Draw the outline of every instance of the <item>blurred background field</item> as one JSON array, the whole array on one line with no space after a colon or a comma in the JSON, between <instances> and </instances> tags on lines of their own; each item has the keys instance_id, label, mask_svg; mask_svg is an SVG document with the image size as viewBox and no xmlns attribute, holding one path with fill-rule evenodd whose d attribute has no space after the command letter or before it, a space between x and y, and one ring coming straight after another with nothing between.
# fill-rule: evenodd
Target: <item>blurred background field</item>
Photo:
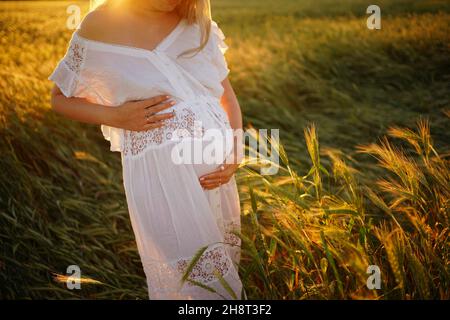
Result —
<instances>
[{"instance_id":1,"label":"blurred background field","mask_svg":"<svg viewBox=\"0 0 450 320\"><path fill-rule=\"evenodd\" d=\"M394 299L449 299L448 232L449 191L450 35L450 1L385 0L376 2L382 9L382 30L368 30L366 25L368 1L295 0L261 1L213 0L213 16L226 35L231 80L243 110L246 127L280 128L282 167L277 177L262 177L252 164L241 168L238 177L242 204L243 242L242 275L249 298L298 299ZM49 105L50 82L46 79L64 53L72 31L66 28L67 6L76 2L86 14L89 2L43 1L0 1L0 298L31 298L146 299L147 292L129 221L121 178L120 155L109 151L98 127L72 122L54 114ZM101 283L82 283L82 290L67 290L64 284L54 279L55 274L64 274L70 264L79 265L87 282L92 279ZM382 290L370 290L366 287L367 265L378 265L381 270ZM390 140L379 140L390 134Z\"/></svg>"}]
</instances>

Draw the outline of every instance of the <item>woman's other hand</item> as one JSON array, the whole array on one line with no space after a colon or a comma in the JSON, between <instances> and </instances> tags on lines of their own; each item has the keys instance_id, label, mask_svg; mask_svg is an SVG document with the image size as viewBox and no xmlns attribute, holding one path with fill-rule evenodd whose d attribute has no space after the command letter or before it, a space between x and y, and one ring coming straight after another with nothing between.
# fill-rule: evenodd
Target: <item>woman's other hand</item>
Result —
<instances>
[{"instance_id":1,"label":"woman's other hand","mask_svg":"<svg viewBox=\"0 0 450 320\"><path fill-rule=\"evenodd\" d=\"M206 174L199 178L200 183L203 188L207 190L211 190L229 182L232 177L239 167L239 164L233 163L229 164L222 164L219 169L211 173Z\"/></svg>"}]
</instances>

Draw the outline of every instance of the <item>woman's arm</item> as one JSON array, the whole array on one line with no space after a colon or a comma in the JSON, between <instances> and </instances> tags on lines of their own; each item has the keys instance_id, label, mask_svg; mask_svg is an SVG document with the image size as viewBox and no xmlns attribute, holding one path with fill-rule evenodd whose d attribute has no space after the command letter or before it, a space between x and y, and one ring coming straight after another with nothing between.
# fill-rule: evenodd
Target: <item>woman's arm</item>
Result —
<instances>
[{"instance_id":1,"label":"woman's arm","mask_svg":"<svg viewBox=\"0 0 450 320\"><path fill-rule=\"evenodd\" d=\"M72 97L71 99L64 96L60 89L55 85L51 92L51 105L54 111L70 119L86 123L95 124L103 124L113 126L116 124L116 110L113 108L88 102L86 99Z\"/></svg>"},{"instance_id":2,"label":"woman's arm","mask_svg":"<svg viewBox=\"0 0 450 320\"><path fill-rule=\"evenodd\" d=\"M242 160L243 148L242 144L243 134L242 112L237 98L230 82L227 77L222 83L224 89L224 93L221 98L221 102L222 106L227 113L231 128L233 129L234 139L233 143L234 143L233 155L229 157L226 161L226 163L231 164L236 170Z\"/></svg>"},{"instance_id":3,"label":"woman's arm","mask_svg":"<svg viewBox=\"0 0 450 320\"><path fill-rule=\"evenodd\" d=\"M165 95L155 97L141 101L129 102L117 107L106 106L92 103L83 98L70 97L66 97L57 86L54 86L51 93L51 103L53 110L70 119L86 123L107 125L113 127L136 131L140 131L157 128L164 125L164 121L174 116L173 112L153 115L176 104L172 101L168 101L169 96Z\"/></svg>"},{"instance_id":4,"label":"woman's arm","mask_svg":"<svg viewBox=\"0 0 450 320\"><path fill-rule=\"evenodd\" d=\"M224 89L224 93L221 99L221 103L228 116L230 123L231 127L235 130L241 129L243 128L242 119L242 114L239 103L229 80L227 76L222 82Z\"/></svg>"}]
</instances>

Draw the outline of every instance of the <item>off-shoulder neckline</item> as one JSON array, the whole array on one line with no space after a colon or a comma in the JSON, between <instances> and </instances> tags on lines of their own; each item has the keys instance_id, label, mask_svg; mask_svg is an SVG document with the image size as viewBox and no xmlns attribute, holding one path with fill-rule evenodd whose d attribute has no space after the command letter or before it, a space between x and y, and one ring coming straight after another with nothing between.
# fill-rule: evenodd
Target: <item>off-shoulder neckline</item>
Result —
<instances>
[{"instance_id":1,"label":"off-shoulder neckline","mask_svg":"<svg viewBox=\"0 0 450 320\"><path fill-rule=\"evenodd\" d=\"M76 37L84 42L102 49L106 50L111 49L114 51L125 51L138 53L143 54L153 54L159 51L163 51L167 49L181 32L186 24L186 19L182 18L169 34L165 37L158 43L154 49L150 49L122 44L90 39L80 35L78 29L73 33L73 37Z\"/></svg>"}]
</instances>

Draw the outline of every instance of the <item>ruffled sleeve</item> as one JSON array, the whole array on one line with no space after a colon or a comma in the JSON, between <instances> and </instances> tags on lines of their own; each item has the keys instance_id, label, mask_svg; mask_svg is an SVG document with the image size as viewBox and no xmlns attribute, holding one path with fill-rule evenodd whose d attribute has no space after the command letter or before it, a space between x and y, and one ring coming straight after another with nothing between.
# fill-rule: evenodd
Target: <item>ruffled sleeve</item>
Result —
<instances>
[{"instance_id":1,"label":"ruffled sleeve","mask_svg":"<svg viewBox=\"0 0 450 320\"><path fill-rule=\"evenodd\" d=\"M47 78L55 83L66 97L71 97L79 95L85 88L83 85L81 78L81 74L86 56L86 46L83 40L76 36L76 33L74 33L68 47L64 57L61 59L52 73L52 74Z\"/></svg>"},{"instance_id":2,"label":"ruffled sleeve","mask_svg":"<svg viewBox=\"0 0 450 320\"><path fill-rule=\"evenodd\" d=\"M224 56L229 47L225 42L225 35L215 21L211 21L211 31L213 48L212 53L212 60L218 71L219 75L221 81L226 78L230 70L227 63L225 56Z\"/></svg>"},{"instance_id":3,"label":"ruffled sleeve","mask_svg":"<svg viewBox=\"0 0 450 320\"><path fill-rule=\"evenodd\" d=\"M74 32L71 39L65 55L59 62L54 70L48 79L55 83L66 97L83 97L93 102L106 105L105 100L100 93L96 85L92 86L92 78L89 82L89 75L90 71L85 66L87 51L87 45L86 41ZM123 129L110 127L105 125L101 125L101 130L105 139L110 141L110 150L119 152L123 150Z\"/></svg>"}]
</instances>

